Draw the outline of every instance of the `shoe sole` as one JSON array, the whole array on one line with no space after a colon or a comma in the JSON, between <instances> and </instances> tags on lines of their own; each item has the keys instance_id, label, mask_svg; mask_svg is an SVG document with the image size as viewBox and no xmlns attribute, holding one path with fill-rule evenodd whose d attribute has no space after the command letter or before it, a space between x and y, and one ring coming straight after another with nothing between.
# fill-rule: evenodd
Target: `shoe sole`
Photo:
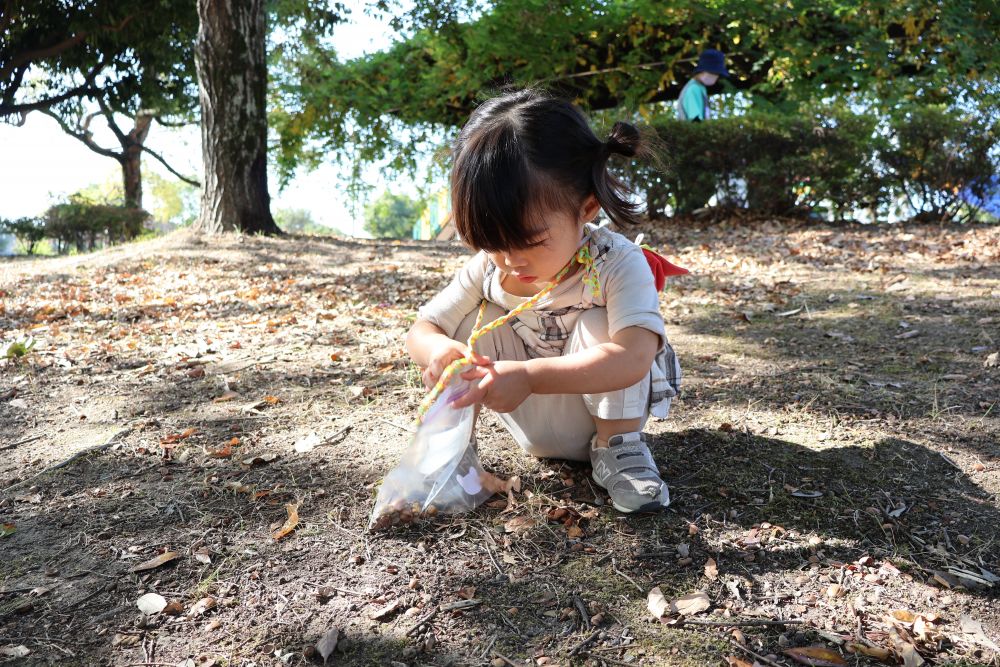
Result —
<instances>
[{"instance_id":1,"label":"shoe sole","mask_svg":"<svg viewBox=\"0 0 1000 667\"><path fill-rule=\"evenodd\" d=\"M665 492L668 500L665 504L658 501L654 501L643 505L638 508L627 508L619 505L612 499L610 504L617 510L623 513L648 512L653 512L660 511L670 506L669 491L666 483L662 483L661 489L661 493ZM592 479L603 489L607 490L601 482L592 474Z\"/></svg>"}]
</instances>

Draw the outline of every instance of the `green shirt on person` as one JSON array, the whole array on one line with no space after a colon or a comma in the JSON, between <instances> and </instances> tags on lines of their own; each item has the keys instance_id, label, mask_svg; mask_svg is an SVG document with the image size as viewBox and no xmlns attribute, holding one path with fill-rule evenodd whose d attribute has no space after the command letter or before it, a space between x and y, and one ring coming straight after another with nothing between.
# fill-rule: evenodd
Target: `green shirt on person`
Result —
<instances>
[{"instance_id":1,"label":"green shirt on person","mask_svg":"<svg viewBox=\"0 0 1000 667\"><path fill-rule=\"evenodd\" d=\"M678 120L705 120L709 118L708 95L706 86L696 78L691 78L682 90L676 105Z\"/></svg>"}]
</instances>

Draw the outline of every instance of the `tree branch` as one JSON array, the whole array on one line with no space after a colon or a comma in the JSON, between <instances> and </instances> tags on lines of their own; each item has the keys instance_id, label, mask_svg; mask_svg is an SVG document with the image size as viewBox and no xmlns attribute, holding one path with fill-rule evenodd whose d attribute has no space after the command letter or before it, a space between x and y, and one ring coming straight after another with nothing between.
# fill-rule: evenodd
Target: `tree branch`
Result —
<instances>
[{"instance_id":1,"label":"tree branch","mask_svg":"<svg viewBox=\"0 0 1000 667\"><path fill-rule=\"evenodd\" d=\"M156 159L174 175L184 182L196 187L201 187L201 183L198 181L187 177L181 174L177 171L160 155L147 147L143 145L141 147L143 151L149 154Z\"/></svg>"},{"instance_id":2,"label":"tree branch","mask_svg":"<svg viewBox=\"0 0 1000 667\"><path fill-rule=\"evenodd\" d=\"M109 127L119 141L123 148L127 148L130 142L127 136L122 131L115 122L113 116L113 112L107 104L102 96L96 96L96 100L106 120Z\"/></svg>"},{"instance_id":3,"label":"tree branch","mask_svg":"<svg viewBox=\"0 0 1000 667\"><path fill-rule=\"evenodd\" d=\"M64 132L70 136L80 141L93 151L101 155L121 161L124 156L109 149L100 146L93 141L92 134L89 129L82 132L76 132L72 128L64 119L50 109L46 108L37 110L56 120ZM88 126L93 113L85 122Z\"/></svg>"},{"instance_id":4,"label":"tree branch","mask_svg":"<svg viewBox=\"0 0 1000 667\"><path fill-rule=\"evenodd\" d=\"M98 94L100 91L92 86L95 78L107 64L107 60L101 60L85 77L84 82L79 86L59 95L29 103L22 103L18 104L8 103L0 104L0 118L10 115L20 114L21 118L18 125L22 125L26 114L32 111L38 111L49 108L66 100Z\"/></svg>"}]
</instances>

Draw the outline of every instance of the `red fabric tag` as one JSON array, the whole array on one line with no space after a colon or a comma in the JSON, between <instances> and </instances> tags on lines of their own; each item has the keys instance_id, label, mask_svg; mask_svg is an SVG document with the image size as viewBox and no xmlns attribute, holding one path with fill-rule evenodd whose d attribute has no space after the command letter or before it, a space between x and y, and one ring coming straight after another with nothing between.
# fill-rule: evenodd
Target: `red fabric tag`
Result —
<instances>
[{"instance_id":1,"label":"red fabric tag","mask_svg":"<svg viewBox=\"0 0 1000 667\"><path fill-rule=\"evenodd\" d=\"M689 271L670 262L660 255L646 248L641 248L653 274L657 291L662 291L667 277L688 274Z\"/></svg>"}]
</instances>

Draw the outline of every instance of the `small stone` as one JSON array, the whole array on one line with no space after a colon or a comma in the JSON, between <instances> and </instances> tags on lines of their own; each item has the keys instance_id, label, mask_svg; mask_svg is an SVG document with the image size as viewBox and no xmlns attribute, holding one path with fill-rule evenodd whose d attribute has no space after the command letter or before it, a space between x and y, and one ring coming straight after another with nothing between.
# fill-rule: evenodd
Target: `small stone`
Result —
<instances>
[{"instance_id":1,"label":"small stone","mask_svg":"<svg viewBox=\"0 0 1000 667\"><path fill-rule=\"evenodd\" d=\"M833 584L828 587L826 593L827 597L832 598L838 598L844 595L846 591L842 585L838 584Z\"/></svg>"}]
</instances>

